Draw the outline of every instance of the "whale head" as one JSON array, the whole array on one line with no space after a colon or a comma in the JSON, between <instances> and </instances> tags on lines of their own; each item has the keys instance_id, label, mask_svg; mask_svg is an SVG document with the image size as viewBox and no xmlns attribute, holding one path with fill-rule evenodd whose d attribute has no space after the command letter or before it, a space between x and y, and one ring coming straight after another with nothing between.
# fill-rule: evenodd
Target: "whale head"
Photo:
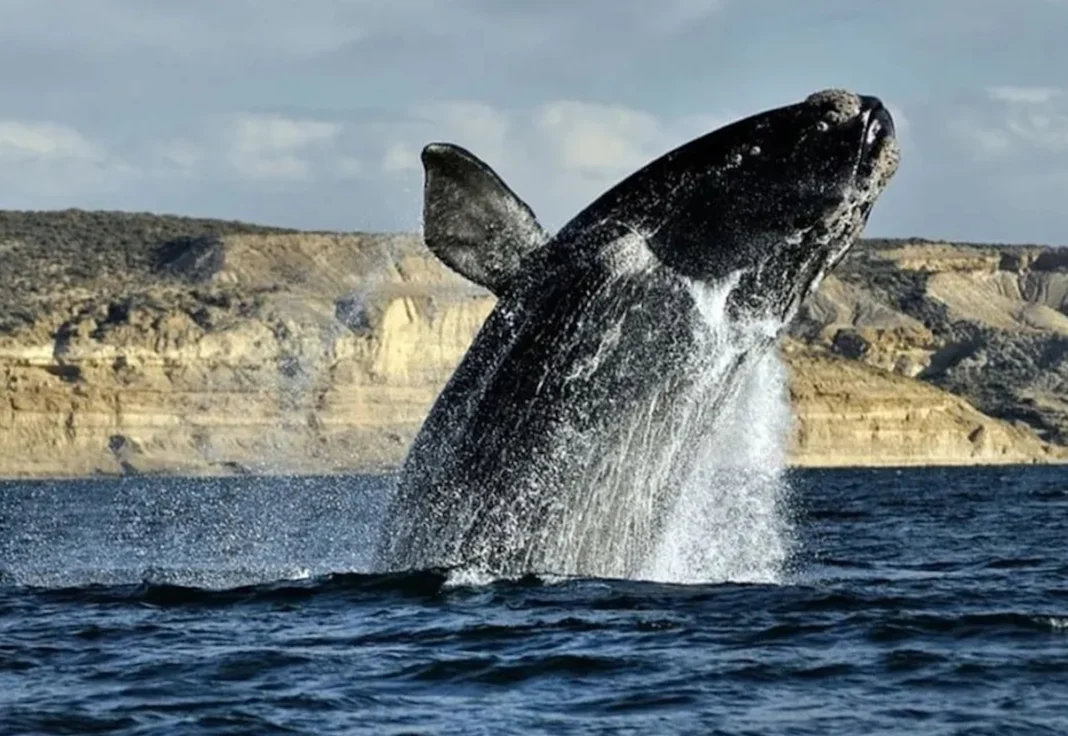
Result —
<instances>
[{"instance_id":1,"label":"whale head","mask_svg":"<svg viewBox=\"0 0 1068 736\"><path fill-rule=\"evenodd\" d=\"M563 228L558 238L576 238L599 222L615 222L642 236L659 260L682 275L711 283L738 272L742 282L734 306L786 319L823 274L843 256L862 231L873 205L896 170L900 158L891 114L878 98L829 89L809 96L805 101L747 117L694 140L662 156L609 190Z\"/></svg>"}]
</instances>

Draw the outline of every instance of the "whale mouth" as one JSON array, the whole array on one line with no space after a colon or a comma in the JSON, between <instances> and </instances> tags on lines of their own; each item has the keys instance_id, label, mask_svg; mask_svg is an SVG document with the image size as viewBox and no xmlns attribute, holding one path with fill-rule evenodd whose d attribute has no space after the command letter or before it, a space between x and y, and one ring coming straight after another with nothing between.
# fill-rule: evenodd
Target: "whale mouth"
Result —
<instances>
[{"instance_id":1,"label":"whale mouth","mask_svg":"<svg viewBox=\"0 0 1068 736\"><path fill-rule=\"evenodd\" d=\"M865 119L860 149L858 172L859 178L867 178L873 175L877 163L881 157L884 149L895 136L895 126L891 113L878 98L869 96L861 96L861 115Z\"/></svg>"}]
</instances>

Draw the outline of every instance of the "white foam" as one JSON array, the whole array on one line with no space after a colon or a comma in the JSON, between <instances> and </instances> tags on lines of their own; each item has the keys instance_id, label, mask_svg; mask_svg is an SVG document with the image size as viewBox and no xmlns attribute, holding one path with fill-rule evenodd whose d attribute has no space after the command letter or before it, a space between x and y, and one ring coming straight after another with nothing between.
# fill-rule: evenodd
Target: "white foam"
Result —
<instances>
[{"instance_id":1,"label":"white foam","mask_svg":"<svg viewBox=\"0 0 1068 736\"><path fill-rule=\"evenodd\" d=\"M702 388L694 400L718 405L720 414L704 426L704 434L678 439L699 444L699 452L690 473L683 479L678 499L659 546L645 570L645 576L655 580L680 583L717 582L780 582L790 555L792 529L788 512L788 485L785 479L787 448L792 416L786 389L787 373L776 350L765 347L778 334L780 323L773 320L759 320L743 324L731 323L726 314L727 297L738 281L736 277L713 289L695 283L693 292L705 322L704 353L694 366L703 373ZM736 364L738 376L734 381L729 373Z\"/></svg>"},{"instance_id":2,"label":"white foam","mask_svg":"<svg viewBox=\"0 0 1068 736\"><path fill-rule=\"evenodd\" d=\"M598 468L581 508L571 508L560 539L544 540L556 549L543 558L546 569L638 578L672 583L745 582L779 582L790 554L791 528L787 511L786 454L791 417L786 388L786 371L772 345L782 323L770 319L739 324L728 319L728 299L739 282L740 273L717 285L690 285L701 319L696 349L688 367L690 379L681 394L677 386L665 386L643 411L631 411L625 420L632 423L623 448L600 448L588 458ZM660 504L665 497L676 499L665 518ZM579 452L580 438L562 445Z\"/></svg>"},{"instance_id":3,"label":"white foam","mask_svg":"<svg viewBox=\"0 0 1068 736\"><path fill-rule=\"evenodd\" d=\"M1058 631L1068 631L1068 618L1062 617L1048 617L1047 622L1052 629Z\"/></svg>"}]
</instances>

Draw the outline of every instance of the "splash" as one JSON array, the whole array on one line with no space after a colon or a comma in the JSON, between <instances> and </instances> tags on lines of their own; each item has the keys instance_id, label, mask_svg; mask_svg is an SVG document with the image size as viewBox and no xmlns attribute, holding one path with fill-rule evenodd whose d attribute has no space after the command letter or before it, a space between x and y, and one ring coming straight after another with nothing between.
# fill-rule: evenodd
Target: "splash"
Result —
<instances>
[{"instance_id":1,"label":"splash","mask_svg":"<svg viewBox=\"0 0 1068 736\"><path fill-rule=\"evenodd\" d=\"M735 319L742 273L713 286L696 284L659 269L653 258L637 258L610 278L551 311L529 308L520 312L556 320L549 340L536 344L502 345L496 355L503 361L512 349L531 351L536 371L482 365L477 376L468 376L467 398L433 428L433 440L402 477L379 554L382 569L456 567L493 578L540 574L687 583L779 580L790 552L784 461L789 422L783 370L772 350L782 321ZM500 397L486 399L492 421L479 412L480 401L504 376L525 402L513 406ZM520 325L503 332L527 336L540 325Z\"/></svg>"},{"instance_id":2,"label":"splash","mask_svg":"<svg viewBox=\"0 0 1068 736\"><path fill-rule=\"evenodd\" d=\"M752 372L743 377L736 393L724 405L722 420L701 442L701 454L689 476L683 480L679 495L659 546L646 568L644 578L665 582L700 583L717 581L780 583L790 558L793 530L789 510L789 486L785 478L786 446L791 416L785 390L786 372L777 353L767 353L753 367Z\"/></svg>"},{"instance_id":3,"label":"splash","mask_svg":"<svg viewBox=\"0 0 1068 736\"><path fill-rule=\"evenodd\" d=\"M687 583L726 581L776 583L782 579L792 546L792 525L789 512L789 488L786 478L787 442L793 419L786 389L786 370L777 351L772 348L783 322L768 318L733 324L727 315L727 302L738 278L716 288L694 284L694 297L704 321L699 350L691 370L701 373L690 401L710 408L714 413L707 422L691 427L694 436L682 439L698 445L685 477L680 478L676 499L657 549L643 571L643 577L654 580Z\"/></svg>"},{"instance_id":4,"label":"splash","mask_svg":"<svg viewBox=\"0 0 1068 736\"><path fill-rule=\"evenodd\" d=\"M728 318L728 304L741 274L714 286L687 284L689 312L678 335L685 347L676 351L677 361L648 363L633 351L650 342L634 332L667 330L660 321L606 323L597 341L583 343L564 380L593 384L599 380L615 387L606 394L610 397L632 379L633 366L660 365L658 385L635 401L615 402L612 412L574 400L540 447L540 458L522 474L492 525L474 528L470 519L461 535L470 544L464 566L483 564L486 574L510 576L528 572L683 583L734 581L778 582L789 556L790 541L784 468L790 413L785 394L785 372L772 347L782 322L759 320L741 323ZM604 288L587 307L587 314L624 314L625 288ZM589 411L601 413L591 421Z\"/></svg>"},{"instance_id":5,"label":"splash","mask_svg":"<svg viewBox=\"0 0 1068 736\"><path fill-rule=\"evenodd\" d=\"M675 583L742 582L779 582L790 557L791 535L785 467L791 413L786 392L786 372L776 351L771 348L782 324L768 319L736 323L728 318L728 302L741 276L737 275L716 286L690 285L698 313L695 348L682 372L684 378L654 395L645 411L631 412L627 439L615 452L600 452L587 460L597 465L600 482L587 490L587 503L575 511L543 562L546 570L595 570L605 575ZM649 427L655 416L659 428Z\"/></svg>"},{"instance_id":6,"label":"splash","mask_svg":"<svg viewBox=\"0 0 1068 736\"><path fill-rule=\"evenodd\" d=\"M0 585L64 588L94 585L165 585L217 590L285 581L302 581L333 573L364 572L371 566L366 554L381 518L381 509L389 489L388 477L269 477L169 478L137 476L128 478L10 483L0 486Z\"/></svg>"}]
</instances>

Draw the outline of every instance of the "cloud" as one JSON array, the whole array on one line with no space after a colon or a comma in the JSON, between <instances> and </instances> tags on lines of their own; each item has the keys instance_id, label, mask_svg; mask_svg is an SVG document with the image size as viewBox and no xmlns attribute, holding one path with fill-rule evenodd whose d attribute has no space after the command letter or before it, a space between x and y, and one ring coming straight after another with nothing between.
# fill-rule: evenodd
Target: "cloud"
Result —
<instances>
[{"instance_id":1,"label":"cloud","mask_svg":"<svg viewBox=\"0 0 1068 736\"><path fill-rule=\"evenodd\" d=\"M0 30L0 39L9 39L13 42L97 53L147 49L184 54L232 55L236 52L305 55L329 52L365 36L369 25L361 21L361 15L374 14L376 2L336 0L295 4L286 0L189 0L179 3L156 0L95 0L92 8L56 5L35 0L3 0L1 9L5 18L18 18L18 23L6 23Z\"/></svg>"},{"instance_id":2,"label":"cloud","mask_svg":"<svg viewBox=\"0 0 1068 736\"><path fill-rule=\"evenodd\" d=\"M500 160L508 157L510 147L514 141L509 140L514 124L513 117L510 113L483 102L463 101L446 101L428 105L417 106L412 113L413 120L440 130L447 135L455 135L480 151L480 156Z\"/></svg>"},{"instance_id":3,"label":"cloud","mask_svg":"<svg viewBox=\"0 0 1068 736\"><path fill-rule=\"evenodd\" d=\"M420 166L419 154L412 144L397 142L388 146L382 158L381 169L384 174L393 174L420 171Z\"/></svg>"},{"instance_id":4,"label":"cloud","mask_svg":"<svg viewBox=\"0 0 1068 736\"><path fill-rule=\"evenodd\" d=\"M935 98L908 108L912 123L901 170L876 213L887 230L899 233L907 226L916 236L962 238L979 242L1064 242L1068 217L1059 203L1063 191L1057 184L1068 180L1068 101L1058 88L1036 85L997 88L984 85L971 90Z\"/></svg>"},{"instance_id":5,"label":"cloud","mask_svg":"<svg viewBox=\"0 0 1068 736\"><path fill-rule=\"evenodd\" d=\"M28 122L16 120L0 120L0 159L6 162L34 160L63 160L102 161L105 157L103 150L72 127L49 122Z\"/></svg>"},{"instance_id":6,"label":"cloud","mask_svg":"<svg viewBox=\"0 0 1068 736\"><path fill-rule=\"evenodd\" d=\"M8 206L31 206L39 201L54 202L63 198L117 191L139 175L139 171L73 127L52 122L0 119L0 163L4 168L4 175L0 180L0 200Z\"/></svg>"},{"instance_id":7,"label":"cloud","mask_svg":"<svg viewBox=\"0 0 1068 736\"><path fill-rule=\"evenodd\" d=\"M144 197L156 192L184 192L183 197L195 197L199 191L224 189L230 199L289 192L293 202L323 198L324 188L334 188L331 199L354 187L362 193L357 197L371 218L387 215L401 227L412 227L419 211L422 174L419 152L426 143L437 140L458 143L482 158L537 209L547 226L559 225L619 179L672 148L725 122L727 116L706 114L664 118L635 107L570 99L512 108L470 100L448 100L414 106L402 114L379 119L294 117L278 112L246 112L207 116L175 135L155 140L136 140L122 149L122 154L138 164L143 180L152 184L139 190ZM322 223L281 220L282 224L335 227L338 220ZM251 217L237 210L228 217ZM270 222L280 222L273 210Z\"/></svg>"},{"instance_id":8,"label":"cloud","mask_svg":"<svg viewBox=\"0 0 1068 736\"><path fill-rule=\"evenodd\" d=\"M1011 116L1006 123L1006 128L1017 140L1037 151L1060 155L1068 152L1068 115L1060 111L1041 111L1030 113L1018 113Z\"/></svg>"},{"instance_id":9,"label":"cloud","mask_svg":"<svg viewBox=\"0 0 1068 736\"><path fill-rule=\"evenodd\" d=\"M723 8L726 0L674 0L671 2L663 3L658 7L659 13L654 16L656 22L661 29L669 31L674 31L688 26L707 17Z\"/></svg>"},{"instance_id":10,"label":"cloud","mask_svg":"<svg viewBox=\"0 0 1068 736\"><path fill-rule=\"evenodd\" d=\"M307 180L312 174L316 156L331 151L341 130L341 124L334 122L288 118L278 115L244 115L235 116L226 135L228 145L227 160L238 175L251 180Z\"/></svg>"},{"instance_id":11,"label":"cloud","mask_svg":"<svg viewBox=\"0 0 1068 736\"><path fill-rule=\"evenodd\" d=\"M388 229L417 227L421 189L420 148L430 140L454 140L484 158L551 224L560 224L621 176L682 142L732 119L828 86L846 86L889 98L905 150L903 167L873 219L879 233L1032 239L1068 233L1068 213L1053 186L1027 190L1028 181L1060 182L1068 168L1068 96L1057 71L1068 67L1068 47L1058 42L1068 19L1066 0L980 0L859 4L835 0L740 2L721 0L614 0L610 2L443 0L95 0L91 3L0 0L0 67L16 72L0 75L0 160L5 168L0 206L154 209L312 227ZM1011 181L1015 191L1034 193L1032 209L997 207Z\"/></svg>"},{"instance_id":12,"label":"cloud","mask_svg":"<svg viewBox=\"0 0 1068 736\"><path fill-rule=\"evenodd\" d=\"M996 86L987 89L988 97L993 101L1014 104L1043 104L1051 102L1054 98L1059 97L1063 92L1059 89L1048 87L1032 87Z\"/></svg>"},{"instance_id":13,"label":"cloud","mask_svg":"<svg viewBox=\"0 0 1068 736\"><path fill-rule=\"evenodd\" d=\"M542 106L534 112L534 128L553 152L555 166L563 173L598 178L639 167L649 159L649 149L662 144L666 135L663 124L653 114L620 106L606 105L574 101L555 101Z\"/></svg>"},{"instance_id":14,"label":"cloud","mask_svg":"<svg viewBox=\"0 0 1068 736\"><path fill-rule=\"evenodd\" d=\"M1013 148L1012 136L1005 130L994 127L989 127L981 121L968 117L961 117L949 121L947 125L951 136L968 148L973 158L979 161L987 161L1010 153Z\"/></svg>"},{"instance_id":15,"label":"cloud","mask_svg":"<svg viewBox=\"0 0 1068 736\"><path fill-rule=\"evenodd\" d=\"M163 54L181 62L224 58L267 59L281 55L291 60L318 58L351 48L375 48L383 42L411 41L405 51L432 43L438 51L443 41L452 49L450 55L467 52L472 36L489 47L537 57L568 36L595 38L598 31L610 33L613 42L646 34L670 35L693 27L723 8L724 0L661 0L652 13L647 0L613 0L610 9L598 4L558 2L537 4L503 3L497 0L315 0L299 3L288 0L183 0L96 0L91 4L58 4L29 0L0 0L0 11L7 22L0 26L0 42L84 54Z\"/></svg>"},{"instance_id":16,"label":"cloud","mask_svg":"<svg viewBox=\"0 0 1068 736\"><path fill-rule=\"evenodd\" d=\"M528 200L548 226L558 226L618 180L662 154L697 135L719 127L725 120L724 116L703 115L666 119L633 107L576 100L552 100L531 107L506 109L469 101L445 102L416 108L400 123L366 128L360 137L363 141L374 140L381 153L380 175L401 180L414 192L422 175L418 155L423 145L432 140L452 142L469 149L495 169L520 196Z\"/></svg>"},{"instance_id":17,"label":"cloud","mask_svg":"<svg viewBox=\"0 0 1068 736\"><path fill-rule=\"evenodd\" d=\"M165 170L168 176L172 175L195 176L197 172L204 163L206 158L205 150L195 142L187 139L176 139L152 144L149 156L153 164L152 169L156 171Z\"/></svg>"},{"instance_id":18,"label":"cloud","mask_svg":"<svg viewBox=\"0 0 1068 736\"><path fill-rule=\"evenodd\" d=\"M951 133L970 150L973 159L986 162L1011 158L1029 163L1035 175L1053 165L1068 165L1068 161L1058 160L1068 152L1068 103L1060 88L1003 86L987 88L985 100L974 100L960 106L947 124Z\"/></svg>"}]
</instances>

